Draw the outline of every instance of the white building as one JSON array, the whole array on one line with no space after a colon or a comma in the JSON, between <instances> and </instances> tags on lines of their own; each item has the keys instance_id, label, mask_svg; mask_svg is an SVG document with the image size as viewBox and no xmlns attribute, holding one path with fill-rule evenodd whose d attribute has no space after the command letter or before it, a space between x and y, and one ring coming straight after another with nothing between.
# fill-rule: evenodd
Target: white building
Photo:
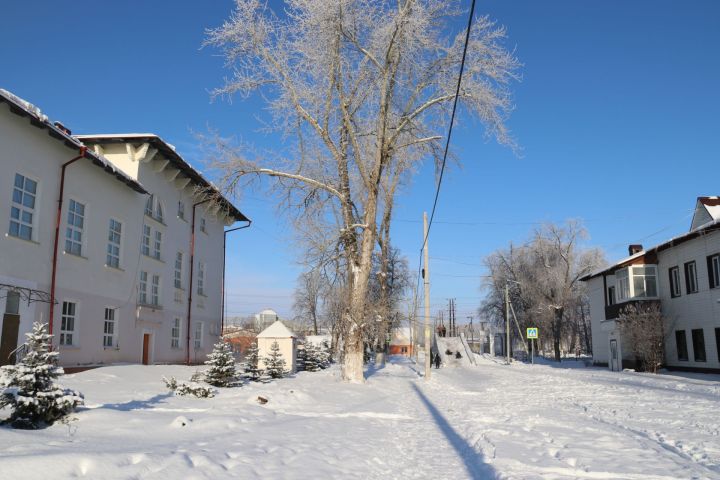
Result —
<instances>
[{"instance_id":1,"label":"white building","mask_svg":"<svg viewBox=\"0 0 720 480\"><path fill-rule=\"evenodd\" d=\"M0 181L0 227L4 233L0 238L0 312L4 312L0 341L0 364L9 362L8 354L23 340L33 321L49 322L63 366L86 366L122 362L201 362L220 335L224 226L248 219L214 189L211 184L181 158L169 144L153 134L72 136L64 126L51 123L38 109L8 92L0 90L0 152L5 173ZM193 212L196 220L193 243Z\"/></svg>"},{"instance_id":2,"label":"white building","mask_svg":"<svg viewBox=\"0 0 720 480\"><path fill-rule=\"evenodd\" d=\"M273 343L277 342L280 354L285 361L288 371L292 373L296 372L297 342L297 336L279 320L277 320L257 335L257 340L259 365L263 366L263 359L269 357Z\"/></svg>"},{"instance_id":3,"label":"white building","mask_svg":"<svg viewBox=\"0 0 720 480\"><path fill-rule=\"evenodd\" d=\"M631 245L628 257L610 266L583 278L589 285L594 363L607 366L613 370L636 367L632 346L622 338L616 321L622 308L631 304L654 302L660 304L665 320L665 361L668 368L692 371L720 372L720 197L699 197L689 232L648 249L643 249L641 245Z\"/></svg>"}]
</instances>

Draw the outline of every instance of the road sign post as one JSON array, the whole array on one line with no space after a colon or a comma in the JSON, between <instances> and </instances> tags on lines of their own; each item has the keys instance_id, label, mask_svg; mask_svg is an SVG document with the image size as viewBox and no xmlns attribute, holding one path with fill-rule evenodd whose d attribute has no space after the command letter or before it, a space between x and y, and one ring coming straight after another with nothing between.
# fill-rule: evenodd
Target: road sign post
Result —
<instances>
[{"instance_id":1,"label":"road sign post","mask_svg":"<svg viewBox=\"0 0 720 480\"><path fill-rule=\"evenodd\" d=\"M529 339L531 343L531 361L534 366L534 340L538 338L538 328L536 327L530 327L526 329L526 335L527 339Z\"/></svg>"}]
</instances>

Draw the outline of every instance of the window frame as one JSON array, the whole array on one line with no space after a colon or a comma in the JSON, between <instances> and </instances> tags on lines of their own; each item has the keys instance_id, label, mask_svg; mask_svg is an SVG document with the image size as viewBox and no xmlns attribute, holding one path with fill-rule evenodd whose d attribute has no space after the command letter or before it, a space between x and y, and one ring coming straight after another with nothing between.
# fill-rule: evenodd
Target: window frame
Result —
<instances>
[{"instance_id":1,"label":"window frame","mask_svg":"<svg viewBox=\"0 0 720 480\"><path fill-rule=\"evenodd\" d=\"M186 221L185 214L185 202L181 200L178 200L177 213L177 218Z\"/></svg>"},{"instance_id":2,"label":"window frame","mask_svg":"<svg viewBox=\"0 0 720 480\"><path fill-rule=\"evenodd\" d=\"M681 283L680 285L681 279L678 265L668 268L669 281L670 289L670 294L671 298L676 298L682 295Z\"/></svg>"},{"instance_id":3,"label":"window frame","mask_svg":"<svg viewBox=\"0 0 720 480\"><path fill-rule=\"evenodd\" d=\"M122 251L122 230L123 222L110 216L108 223L108 241L106 255L106 261L105 265L113 268L120 269L120 263ZM118 228L117 230L113 229L115 223ZM117 241L113 238L117 235Z\"/></svg>"},{"instance_id":4,"label":"window frame","mask_svg":"<svg viewBox=\"0 0 720 480\"><path fill-rule=\"evenodd\" d=\"M159 274L153 274L151 280L151 286L150 305L157 307L161 305L160 301L161 297L161 279Z\"/></svg>"},{"instance_id":5,"label":"window frame","mask_svg":"<svg viewBox=\"0 0 720 480\"><path fill-rule=\"evenodd\" d=\"M152 231L152 227L143 222L142 230L141 245L141 253L146 256L150 257L151 247Z\"/></svg>"},{"instance_id":6,"label":"window frame","mask_svg":"<svg viewBox=\"0 0 720 480\"><path fill-rule=\"evenodd\" d=\"M607 298L608 306L611 306L616 304L617 303L616 296L616 287L614 286L609 286L607 289L607 293L608 297Z\"/></svg>"},{"instance_id":7,"label":"window frame","mask_svg":"<svg viewBox=\"0 0 720 480\"><path fill-rule=\"evenodd\" d=\"M148 305L147 285L148 281L148 272L143 270L139 271L138 295L138 303L142 305Z\"/></svg>"},{"instance_id":8,"label":"window frame","mask_svg":"<svg viewBox=\"0 0 720 480\"><path fill-rule=\"evenodd\" d=\"M66 210L66 223L65 244L64 253L82 257L83 255L83 248L85 241L85 228L87 213L87 204L79 201L73 198L69 198ZM82 206L82 213L78 213L72 206ZM81 225L76 224L78 218L80 219ZM73 220L71 223L71 217Z\"/></svg>"},{"instance_id":9,"label":"window frame","mask_svg":"<svg viewBox=\"0 0 720 480\"><path fill-rule=\"evenodd\" d=\"M684 267L686 290L686 294L691 294L698 293L699 290L697 276L697 265L694 260L689 262L684 263ZM692 268L692 275L689 273Z\"/></svg>"},{"instance_id":10,"label":"window frame","mask_svg":"<svg viewBox=\"0 0 720 480\"><path fill-rule=\"evenodd\" d=\"M678 361L689 361L689 352L688 348L686 331L684 330L675 330L676 353ZM682 346L682 350L680 347ZM682 344L681 343L682 338Z\"/></svg>"},{"instance_id":11,"label":"window frame","mask_svg":"<svg viewBox=\"0 0 720 480\"><path fill-rule=\"evenodd\" d=\"M59 346L66 347L76 347L79 345L78 338L78 321L79 301L72 299L64 299L61 308L61 317L58 340L59 342ZM73 314L66 313L66 305L73 305ZM72 318L72 329L67 329L67 320ZM68 344L68 335L70 337L70 341Z\"/></svg>"},{"instance_id":12,"label":"window frame","mask_svg":"<svg viewBox=\"0 0 720 480\"><path fill-rule=\"evenodd\" d=\"M198 269L197 290L197 294L201 296L205 296L205 262L198 262Z\"/></svg>"},{"instance_id":13,"label":"window frame","mask_svg":"<svg viewBox=\"0 0 720 480\"><path fill-rule=\"evenodd\" d=\"M194 349L197 350L203 348L203 344L204 322L199 321L195 322L193 338L194 340ZM199 332L199 337L198 335Z\"/></svg>"},{"instance_id":14,"label":"window frame","mask_svg":"<svg viewBox=\"0 0 720 480\"><path fill-rule=\"evenodd\" d=\"M207 234L207 224L206 220L204 216L201 216L200 219L199 224L200 224L199 228L201 232Z\"/></svg>"},{"instance_id":15,"label":"window frame","mask_svg":"<svg viewBox=\"0 0 720 480\"><path fill-rule=\"evenodd\" d=\"M163 234L161 230L155 228L152 245L153 245L152 254L152 258L157 260L161 260L162 256L161 257L162 247L162 240Z\"/></svg>"},{"instance_id":16,"label":"window frame","mask_svg":"<svg viewBox=\"0 0 720 480\"><path fill-rule=\"evenodd\" d=\"M176 253L174 265L174 287L177 289L183 289L183 284L182 279L183 273L184 253L181 251L177 251Z\"/></svg>"},{"instance_id":17,"label":"window frame","mask_svg":"<svg viewBox=\"0 0 720 480\"><path fill-rule=\"evenodd\" d=\"M171 326L171 349L180 349L180 342L182 331L181 332L182 326L182 320L178 317L174 317L173 322Z\"/></svg>"},{"instance_id":18,"label":"window frame","mask_svg":"<svg viewBox=\"0 0 720 480\"><path fill-rule=\"evenodd\" d=\"M118 345L116 339L117 333L117 325L116 314L117 308L105 306L104 311L103 334L103 348L114 348ZM108 326L112 327L108 329ZM111 330L109 333L108 330Z\"/></svg>"},{"instance_id":19,"label":"window frame","mask_svg":"<svg viewBox=\"0 0 720 480\"><path fill-rule=\"evenodd\" d=\"M9 211L8 236L32 242L36 238L37 208L39 193L39 181L31 176L19 172L15 172L12 185L9 205L10 207ZM34 192L30 192L26 187L28 181L34 182ZM25 196L32 198L32 207L25 205ZM18 177L22 177L22 187L17 186ZM20 199L16 201L16 190L20 192ZM13 209L18 211L17 218L13 217ZM13 224L17 225L17 231L13 234ZM25 214L30 216L29 222L24 218ZM30 235L26 236L21 233L26 230Z\"/></svg>"},{"instance_id":20,"label":"window frame","mask_svg":"<svg viewBox=\"0 0 720 480\"><path fill-rule=\"evenodd\" d=\"M619 270L615 273L615 279L617 288L616 291L617 299L619 303L626 301L632 298L631 283L630 279L631 279L630 269L626 267L626 268Z\"/></svg>"},{"instance_id":21,"label":"window frame","mask_svg":"<svg viewBox=\"0 0 720 480\"><path fill-rule=\"evenodd\" d=\"M703 327L698 329L691 329L691 335L693 347L693 353L694 361L699 363L703 363L707 362L707 355L705 346L704 335L704 331ZM701 353L703 355L698 355Z\"/></svg>"},{"instance_id":22,"label":"window frame","mask_svg":"<svg viewBox=\"0 0 720 480\"><path fill-rule=\"evenodd\" d=\"M708 278L709 284L709 289L720 288L720 254L716 253L707 257Z\"/></svg>"}]
</instances>

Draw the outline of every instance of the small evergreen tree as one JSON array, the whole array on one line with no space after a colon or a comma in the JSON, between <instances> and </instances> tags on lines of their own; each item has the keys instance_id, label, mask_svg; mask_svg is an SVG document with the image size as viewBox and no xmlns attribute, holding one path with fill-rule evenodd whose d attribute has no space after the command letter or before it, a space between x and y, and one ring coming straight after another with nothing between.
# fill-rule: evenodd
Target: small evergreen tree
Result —
<instances>
[{"instance_id":1,"label":"small evergreen tree","mask_svg":"<svg viewBox=\"0 0 720 480\"><path fill-rule=\"evenodd\" d=\"M325 339L318 348L318 357L320 368L325 369L329 367L332 362L332 354L329 343Z\"/></svg>"},{"instance_id":2,"label":"small evergreen tree","mask_svg":"<svg viewBox=\"0 0 720 480\"><path fill-rule=\"evenodd\" d=\"M296 367L297 371L304 371L305 369L307 350L307 346L308 344L306 342L305 348L300 349L300 348L297 349L296 358Z\"/></svg>"},{"instance_id":3,"label":"small evergreen tree","mask_svg":"<svg viewBox=\"0 0 720 480\"><path fill-rule=\"evenodd\" d=\"M322 367L321 366L320 351L318 347L308 341L305 345L305 370L311 372L319 371Z\"/></svg>"},{"instance_id":4,"label":"small evergreen tree","mask_svg":"<svg viewBox=\"0 0 720 480\"><path fill-rule=\"evenodd\" d=\"M254 381L258 380L260 377L262 372L258 365L259 356L258 355L258 349L257 340L255 340L246 351L245 362L242 364L244 373L246 377Z\"/></svg>"},{"instance_id":5,"label":"small evergreen tree","mask_svg":"<svg viewBox=\"0 0 720 480\"><path fill-rule=\"evenodd\" d=\"M205 381L209 384L218 387L226 387L232 385L237 379L237 373L235 367L235 360L229 344L221 340L213 346L213 350L208 356L208 360L203 362L210 367L205 373Z\"/></svg>"},{"instance_id":6,"label":"small evergreen tree","mask_svg":"<svg viewBox=\"0 0 720 480\"><path fill-rule=\"evenodd\" d=\"M271 346L269 354L262 359L265 366L265 373L272 378L283 378L287 372L286 369L286 361L283 359L278 342L274 341Z\"/></svg>"},{"instance_id":7,"label":"small evergreen tree","mask_svg":"<svg viewBox=\"0 0 720 480\"><path fill-rule=\"evenodd\" d=\"M50 350L52 336L46 332L46 325L35 322L31 333L26 333L27 339L23 348L28 352L17 365L9 365L1 367L0 384L0 409L9 406L12 411L11 416L5 422L16 428L35 429L49 425L74 411L76 407L84 403L83 395L76 391L61 388L55 384L55 380L65 373L57 364L58 351L52 352Z\"/></svg>"}]
</instances>

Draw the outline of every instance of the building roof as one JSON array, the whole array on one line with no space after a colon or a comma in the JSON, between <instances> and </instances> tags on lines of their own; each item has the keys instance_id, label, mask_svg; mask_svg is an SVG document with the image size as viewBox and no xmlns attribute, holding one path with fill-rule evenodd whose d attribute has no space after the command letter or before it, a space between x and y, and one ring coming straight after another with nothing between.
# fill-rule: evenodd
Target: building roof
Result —
<instances>
[{"instance_id":1,"label":"building roof","mask_svg":"<svg viewBox=\"0 0 720 480\"><path fill-rule=\"evenodd\" d=\"M257 335L257 338L295 338L296 336L293 332L286 327L279 319L272 324Z\"/></svg>"},{"instance_id":2,"label":"building roof","mask_svg":"<svg viewBox=\"0 0 720 480\"><path fill-rule=\"evenodd\" d=\"M720 219L720 197L714 196L703 196L697 198L696 207L693 216L690 229L693 230L702 226L712 221Z\"/></svg>"},{"instance_id":3,"label":"building roof","mask_svg":"<svg viewBox=\"0 0 720 480\"><path fill-rule=\"evenodd\" d=\"M173 167L179 170L188 177L197 185L211 192L213 197L218 199L219 203L227 212L231 216L237 221L250 221L246 216L225 197L221 194L218 188L204 177L201 173L184 160L176 151L174 146L166 142L156 134L150 133L124 133L122 134L105 134L75 135L75 138L85 143L94 144L129 143L147 143L160 152L167 159L172 163Z\"/></svg>"},{"instance_id":4,"label":"building roof","mask_svg":"<svg viewBox=\"0 0 720 480\"><path fill-rule=\"evenodd\" d=\"M696 228L686 233L677 236L655 246L648 248L592 273L580 278L582 282L601 275L611 273L630 264L634 261L647 256L653 259L652 263L656 263L657 259L656 257L657 253L668 249L693 239L720 229L720 217Z\"/></svg>"},{"instance_id":5,"label":"building roof","mask_svg":"<svg viewBox=\"0 0 720 480\"><path fill-rule=\"evenodd\" d=\"M52 123L47 116L43 114L39 108L27 101L4 89L0 89L0 103L7 103L12 113L30 119L30 124L40 129L45 129L50 136L61 142L70 149L79 153L84 146L82 142L72 136L69 131L59 123ZM137 192L143 194L148 193L141 184L116 167L106 158L86 148L82 156Z\"/></svg>"}]
</instances>

